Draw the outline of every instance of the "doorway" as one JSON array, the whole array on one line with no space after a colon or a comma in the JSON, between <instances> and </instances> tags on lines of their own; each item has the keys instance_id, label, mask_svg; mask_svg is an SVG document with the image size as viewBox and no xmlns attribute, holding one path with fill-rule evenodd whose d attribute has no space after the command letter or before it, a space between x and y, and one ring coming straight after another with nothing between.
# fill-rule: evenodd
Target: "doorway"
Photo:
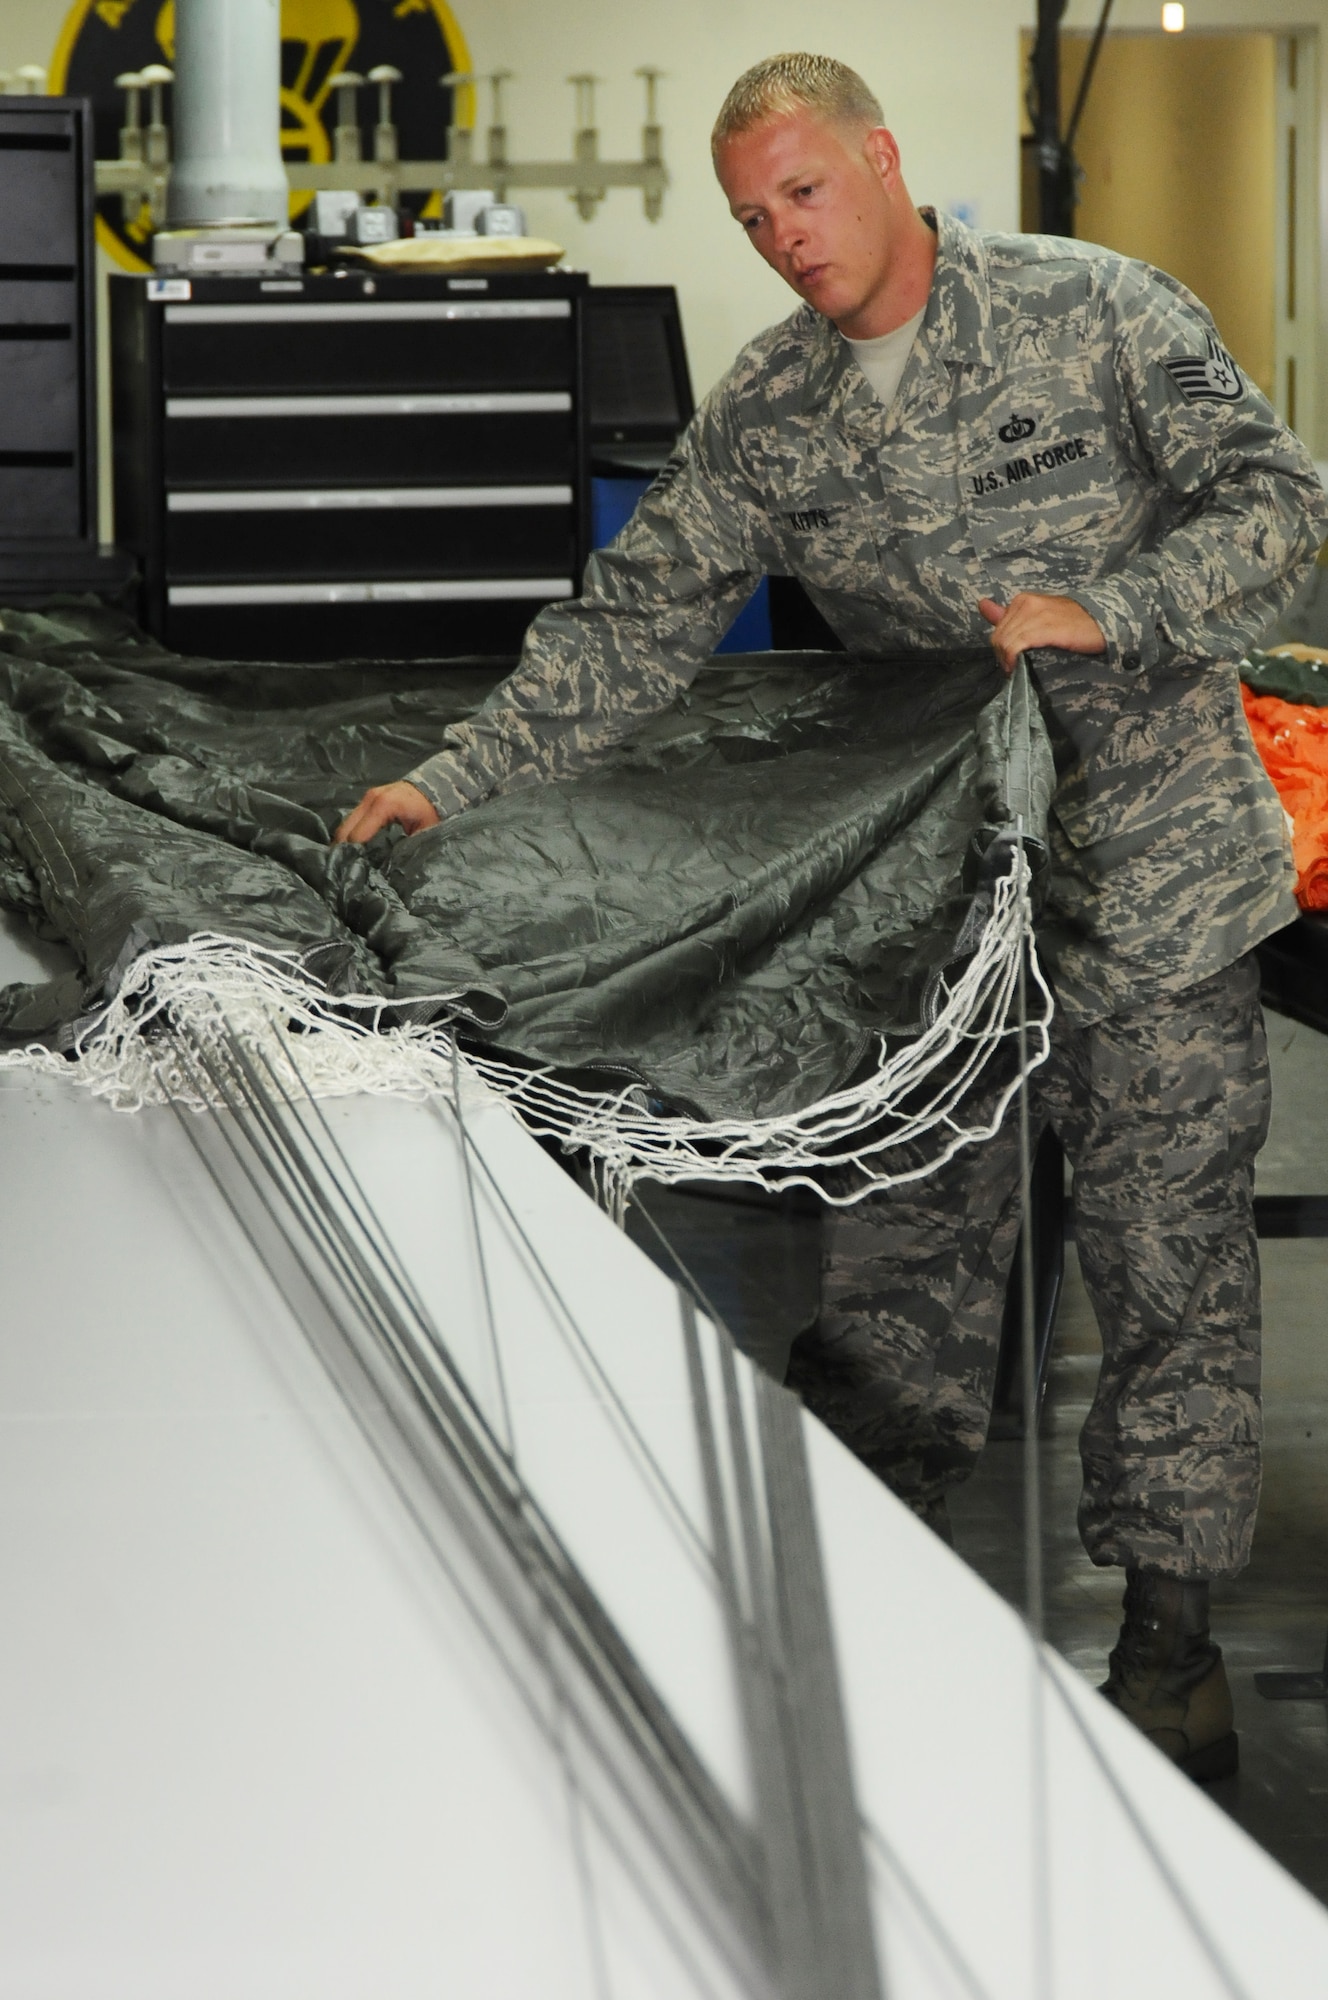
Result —
<instances>
[{"instance_id":1,"label":"doorway","mask_svg":"<svg viewBox=\"0 0 1328 2000\"><path fill-rule=\"evenodd\" d=\"M1188 285L1210 307L1225 345L1292 428L1317 450L1315 345L1317 292L1314 152L1316 39L1312 34L1188 32L1109 32L1103 43L1075 146L1080 171L1075 234L1158 266ZM1073 104L1092 39L1086 32L1064 32L1061 47L1061 104ZM1021 227L1038 229L1036 161L1025 112ZM1025 69L1032 36L1023 36Z\"/></svg>"}]
</instances>

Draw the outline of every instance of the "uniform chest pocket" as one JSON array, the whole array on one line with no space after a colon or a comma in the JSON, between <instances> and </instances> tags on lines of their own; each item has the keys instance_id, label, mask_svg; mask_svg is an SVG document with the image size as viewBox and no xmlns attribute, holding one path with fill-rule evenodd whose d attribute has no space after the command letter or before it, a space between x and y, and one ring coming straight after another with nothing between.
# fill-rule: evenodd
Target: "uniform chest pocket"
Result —
<instances>
[{"instance_id":1,"label":"uniform chest pocket","mask_svg":"<svg viewBox=\"0 0 1328 2000\"><path fill-rule=\"evenodd\" d=\"M961 476L971 537L978 555L1051 557L1058 548L1086 552L1109 536L1109 521L1120 512L1121 500L1100 443L1085 434L1072 432L1015 446Z\"/></svg>"}]
</instances>

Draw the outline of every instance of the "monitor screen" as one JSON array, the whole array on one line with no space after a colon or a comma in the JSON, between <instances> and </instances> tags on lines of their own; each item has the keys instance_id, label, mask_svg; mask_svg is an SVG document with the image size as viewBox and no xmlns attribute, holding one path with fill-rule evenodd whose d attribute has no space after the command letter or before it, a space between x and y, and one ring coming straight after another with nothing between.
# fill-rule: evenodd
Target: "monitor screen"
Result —
<instances>
[{"instance_id":1,"label":"monitor screen","mask_svg":"<svg viewBox=\"0 0 1328 2000\"><path fill-rule=\"evenodd\" d=\"M675 292L671 287L592 287L586 298L586 359L590 436L596 442L632 441L671 444L693 413L692 398Z\"/></svg>"}]
</instances>

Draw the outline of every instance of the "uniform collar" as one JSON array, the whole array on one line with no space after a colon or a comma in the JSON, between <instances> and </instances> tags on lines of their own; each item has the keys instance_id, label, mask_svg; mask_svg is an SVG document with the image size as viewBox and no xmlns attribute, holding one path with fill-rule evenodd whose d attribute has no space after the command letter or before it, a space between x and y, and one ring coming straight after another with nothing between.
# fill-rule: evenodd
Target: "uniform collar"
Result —
<instances>
[{"instance_id":1,"label":"uniform collar","mask_svg":"<svg viewBox=\"0 0 1328 2000\"><path fill-rule=\"evenodd\" d=\"M990 277L986 246L978 233L952 216L923 210L936 227L938 236L937 261L922 332L935 359L951 366L977 366L993 370L998 364L993 334Z\"/></svg>"},{"instance_id":2,"label":"uniform collar","mask_svg":"<svg viewBox=\"0 0 1328 2000\"><path fill-rule=\"evenodd\" d=\"M989 269L985 245L978 233L954 218L925 208L922 213L936 227L938 238L937 260L924 319L901 386L901 397L909 397L913 388L934 382L948 383L949 371L964 366L991 369L998 366L993 336ZM830 322L803 308L812 320L808 383L812 405L851 418L881 415L875 393L854 361L849 346Z\"/></svg>"}]
</instances>

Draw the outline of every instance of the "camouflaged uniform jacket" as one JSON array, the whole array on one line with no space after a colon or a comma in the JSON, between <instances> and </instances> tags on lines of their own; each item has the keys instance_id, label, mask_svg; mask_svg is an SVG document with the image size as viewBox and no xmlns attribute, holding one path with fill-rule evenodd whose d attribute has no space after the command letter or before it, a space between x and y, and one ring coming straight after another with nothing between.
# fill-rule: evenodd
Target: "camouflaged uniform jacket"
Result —
<instances>
[{"instance_id":1,"label":"camouflaged uniform jacket","mask_svg":"<svg viewBox=\"0 0 1328 2000\"><path fill-rule=\"evenodd\" d=\"M1033 664L1058 754L1051 898L1040 936L1063 1005L1085 1021L1204 979L1295 915L1285 819L1244 726L1234 662L1288 600L1328 528L1328 507L1308 455L1220 348L1208 313L1181 285L1148 267L1085 243L1029 236L982 236L939 216L939 254L925 317L893 404L883 408L836 329L807 306L751 343L704 405L622 535L588 564L583 598L539 614L516 672L412 777L446 816L497 791L583 769L683 689L765 572L797 576L850 651L862 656L985 640L977 599L1025 590L1071 595L1093 614L1108 640L1105 655L1038 654Z\"/></svg>"}]
</instances>

